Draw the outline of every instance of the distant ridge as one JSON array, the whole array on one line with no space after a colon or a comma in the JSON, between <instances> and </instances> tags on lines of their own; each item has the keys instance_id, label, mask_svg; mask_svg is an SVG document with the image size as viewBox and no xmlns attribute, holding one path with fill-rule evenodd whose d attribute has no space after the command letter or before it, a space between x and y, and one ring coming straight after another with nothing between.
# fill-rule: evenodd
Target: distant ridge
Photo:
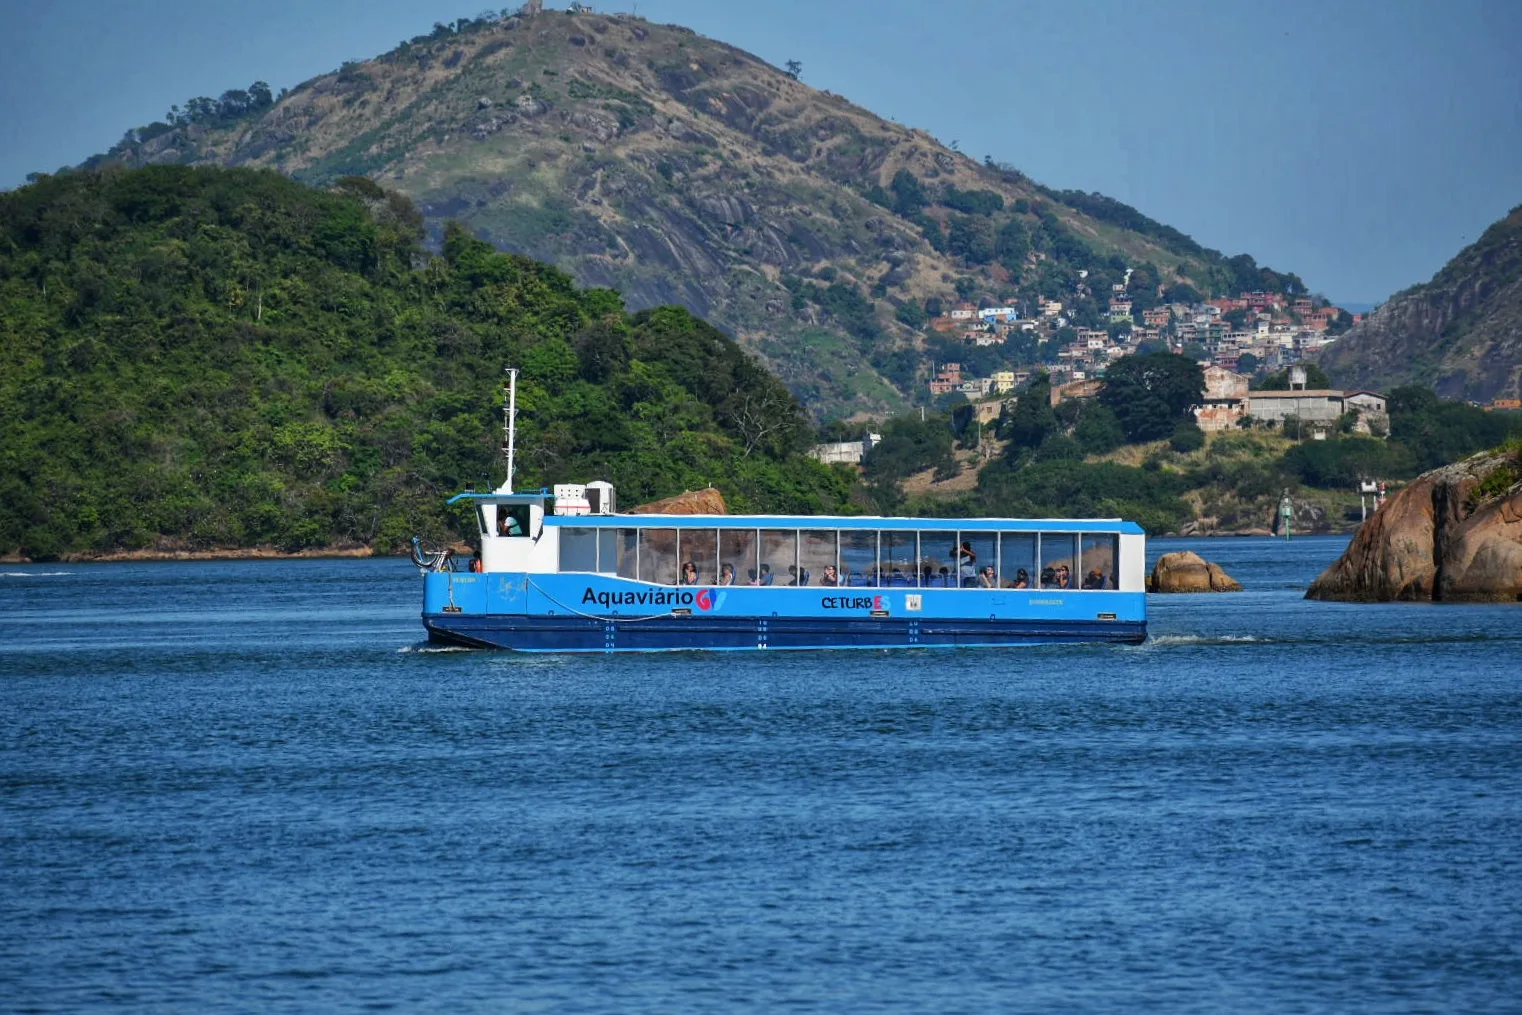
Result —
<instances>
[{"instance_id":1,"label":"distant ridge","mask_svg":"<svg viewBox=\"0 0 1522 1015\"><path fill-rule=\"evenodd\" d=\"M1429 385L1446 397L1489 403L1492 399L1522 397L1522 206L1518 206L1452 259L1430 281L1397 294L1331 346L1320 357L1321 366L1342 385L1380 388L1409 383Z\"/></svg>"},{"instance_id":2,"label":"distant ridge","mask_svg":"<svg viewBox=\"0 0 1522 1015\"><path fill-rule=\"evenodd\" d=\"M619 288L633 309L675 302L711 319L763 358L817 416L895 409L919 393L933 371L922 333L926 301L1062 298L1076 323L1104 324L1109 286L1136 268L1134 292L1185 283L1206 294L1262 288L1304 292L1298 277L1261 268L1246 254L1229 259L1112 198L1039 186L1011 167L979 163L924 133L890 122L733 46L627 15L531 11L459 21L297 86L268 103L258 86L195 102L169 120L130 130L121 143L86 165L179 163L263 166L321 186L347 175L366 175L415 199L436 243L445 220L458 219L500 248L555 263L584 284Z\"/></svg>"}]
</instances>

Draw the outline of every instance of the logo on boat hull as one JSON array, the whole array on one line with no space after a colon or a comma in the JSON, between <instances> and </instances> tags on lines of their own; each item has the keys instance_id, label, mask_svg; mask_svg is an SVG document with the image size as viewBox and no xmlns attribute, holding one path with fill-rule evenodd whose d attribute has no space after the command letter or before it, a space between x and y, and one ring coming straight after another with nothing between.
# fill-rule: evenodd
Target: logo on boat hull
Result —
<instances>
[{"instance_id":1,"label":"logo on boat hull","mask_svg":"<svg viewBox=\"0 0 1522 1015\"><path fill-rule=\"evenodd\" d=\"M725 591L716 591L704 588L697 591L681 590L649 589L637 591L601 591L586 587L581 600L583 606L594 605L606 610L624 606L667 608L695 608L705 612L721 609L727 594Z\"/></svg>"},{"instance_id":2,"label":"logo on boat hull","mask_svg":"<svg viewBox=\"0 0 1522 1015\"><path fill-rule=\"evenodd\" d=\"M836 610L854 610L858 609L875 610L885 610L884 597L877 595L873 596L827 596L820 598L821 608Z\"/></svg>"},{"instance_id":3,"label":"logo on boat hull","mask_svg":"<svg viewBox=\"0 0 1522 1015\"><path fill-rule=\"evenodd\" d=\"M593 604L606 608L618 606L681 607L692 607L696 598L693 592L684 590L661 590L621 591L616 592L598 591L589 587L585 590L581 601L583 605Z\"/></svg>"}]
</instances>

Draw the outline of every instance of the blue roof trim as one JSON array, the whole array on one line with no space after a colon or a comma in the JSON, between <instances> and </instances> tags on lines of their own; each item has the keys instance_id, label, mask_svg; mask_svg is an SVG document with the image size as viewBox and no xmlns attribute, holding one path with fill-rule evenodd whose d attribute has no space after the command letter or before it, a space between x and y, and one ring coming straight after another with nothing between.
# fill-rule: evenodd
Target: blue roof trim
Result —
<instances>
[{"instance_id":1,"label":"blue roof trim","mask_svg":"<svg viewBox=\"0 0 1522 1015\"><path fill-rule=\"evenodd\" d=\"M774 528L911 531L920 530L1084 532L1108 532L1143 535L1144 531L1137 523L1116 519L912 518L867 516L701 515L622 515L546 516L545 524L570 527L611 528L649 527L688 529L693 528Z\"/></svg>"},{"instance_id":2,"label":"blue roof trim","mask_svg":"<svg viewBox=\"0 0 1522 1015\"><path fill-rule=\"evenodd\" d=\"M537 491L520 491L510 494L502 494L490 492L465 492L457 494L449 498L446 503L452 505L460 501L467 501L471 500L501 503L511 503L517 501L525 501L538 500L550 497L549 489L541 489Z\"/></svg>"}]
</instances>

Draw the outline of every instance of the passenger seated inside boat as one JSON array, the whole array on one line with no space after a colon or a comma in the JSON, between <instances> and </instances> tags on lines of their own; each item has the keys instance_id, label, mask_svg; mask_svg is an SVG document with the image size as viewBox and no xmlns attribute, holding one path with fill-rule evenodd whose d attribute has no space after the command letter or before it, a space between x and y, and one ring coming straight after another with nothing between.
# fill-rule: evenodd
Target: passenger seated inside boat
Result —
<instances>
[{"instance_id":1,"label":"passenger seated inside boat","mask_svg":"<svg viewBox=\"0 0 1522 1015\"><path fill-rule=\"evenodd\" d=\"M729 563L725 563L721 565L720 570L716 584L720 586L729 586L734 584L735 578L733 565Z\"/></svg>"},{"instance_id":2,"label":"passenger seated inside boat","mask_svg":"<svg viewBox=\"0 0 1522 1015\"><path fill-rule=\"evenodd\" d=\"M997 584L995 570L992 565L985 565L983 569L979 572L978 587L985 588L996 588Z\"/></svg>"},{"instance_id":3,"label":"passenger seated inside boat","mask_svg":"<svg viewBox=\"0 0 1522 1015\"><path fill-rule=\"evenodd\" d=\"M831 587L835 587L841 584L838 577L836 569L834 565L826 565L823 571L821 581L821 586Z\"/></svg>"},{"instance_id":4,"label":"passenger seated inside boat","mask_svg":"<svg viewBox=\"0 0 1522 1015\"><path fill-rule=\"evenodd\" d=\"M1027 589L1030 587L1029 582L1029 576L1027 570L1023 568L1018 568L1015 577L1012 587L1016 589Z\"/></svg>"},{"instance_id":5,"label":"passenger seated inside boat","mask_svg":"<svg viewBox=\"0 0 1522 1015\"><path fill-rule=\"evenodd\" d=\"M806 569L800 573L798 569L795 565L789 565L788 569L789 581L785 584L789 587L805 586L809 584L810 575Z\"/></svg>"},{"instance_id":6,"label":"passenger seated inside boat","mask_svg":"<svg viewBox=\"0 0 1522 1015\"><path fill-rule=\"evenodd\" d=\"M764 563L760 565L759 575L755 570L747 570L750 577L749 585L756 586L772 586L775 577L772 575L770 565Z\"/></svg>"},{"instance_id":7,"label":"passenger seated inside boat","mask_svg":"<svg viewBox=\"0 0 1522 1015\"><path fill-rule=\"evenodd\" d=\"M1081 587L1086 590L1101 590L1105 588L1106 582L1103 574L1100 569L1092 569L1084 578Z\"/></svg>"},{"instance_id":8,"label":"passenger seated inside boat","mask_svg":"<svg viewBox=\"0 0 1522 1015\"><path fill-rule=\"evenodd\" d=\"M1070 573L1067 565L1058 565L1053 568L1042 569L1042 587L1049 588L1066 589L1070 587Z\"/></svg>"},{"instance_id":9,"label":"passenger seated inside boat","mask_svg":"<svg viewBox=\"0 0 1522 1015\"><path fill-rule=\"evenodd\" d=\"M696 566L693 562L690 561L683 563L680 584L687 585L694 585L698 583L698 575Z\"/></svg>"}]
</instances>

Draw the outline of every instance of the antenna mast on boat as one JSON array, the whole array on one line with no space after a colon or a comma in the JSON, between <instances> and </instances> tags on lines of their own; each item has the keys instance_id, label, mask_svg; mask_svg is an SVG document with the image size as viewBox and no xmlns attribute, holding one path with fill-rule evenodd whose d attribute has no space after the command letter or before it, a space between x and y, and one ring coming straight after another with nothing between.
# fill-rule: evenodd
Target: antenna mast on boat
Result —
<instances>
[{"instance_id":1,"label":"antenna mast on boat","mask_svg":"<svg viewBox=\"0 0 1522 1015\"><path fill-rule=\"evenodd\" d=\"M498 493L512 493L514 467L516 426L516 381L519 372L517 368L507 368L508 379L504 385L506 389L506 404L504 414L504 439L503 448L506 458L506 478Z\"/></svg>"}]
</instances>

